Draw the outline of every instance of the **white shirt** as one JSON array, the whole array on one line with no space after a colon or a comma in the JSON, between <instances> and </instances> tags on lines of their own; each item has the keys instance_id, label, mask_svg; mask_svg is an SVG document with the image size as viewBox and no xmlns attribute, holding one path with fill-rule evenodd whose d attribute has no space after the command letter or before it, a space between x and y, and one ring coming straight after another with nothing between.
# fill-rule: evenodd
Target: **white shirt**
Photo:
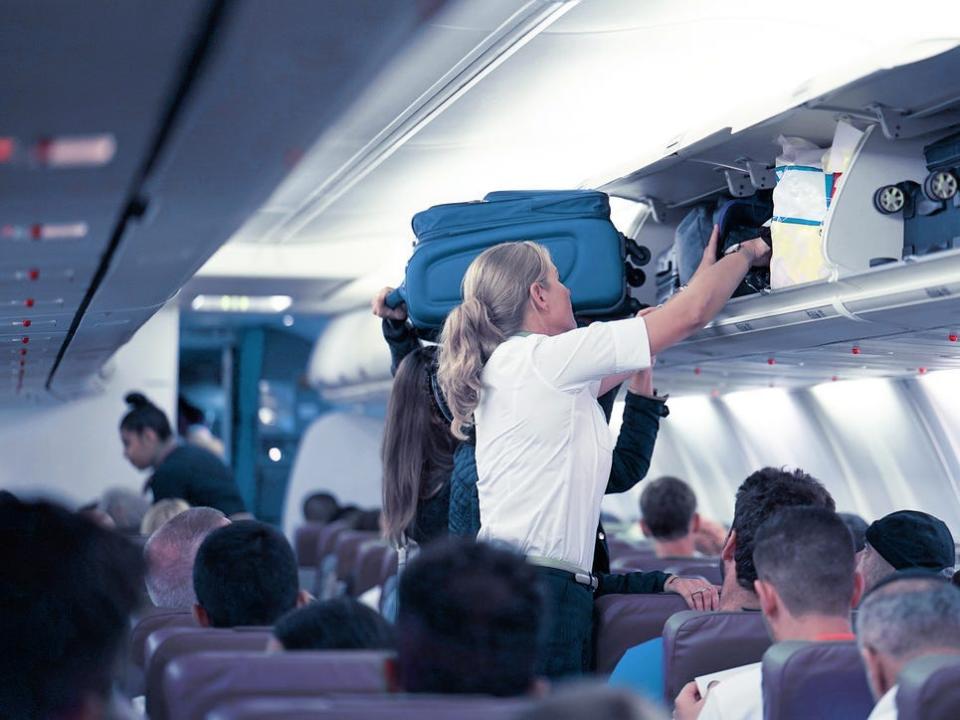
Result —
<instances>
[{"instance_id":1,"label":"white shirt","mask_svg":"<svg viewBox=\"0 0 960 720\"><path fill-rule=\"evenodd\" d=\"M898 686L894 685L880 698L867 720L896 720L898 716L896 701Z\"/></svg>"},{"instance_id":2,"label":"white shirt","mask_svg":"<svg viewBox=\"0 0 960 720\"><path fill-rule=\"evenodd\" d=\"M705 702L697 720L763 720L763 704L761 662L740 667L740 672L725 678L708 690Z\"/></svg>"},{"instance_id":3,"label":"white shirt","mask_svg":"<svg viewBox=\"0 0 960 720\"><path fill-rule=\"evenodd\" d=\"M609 478L614 441L603 412L595 400L603 377L650 367L649 341L643 319L633 318L610 322L599 322L554 336L532 335L510 337L495 350L482 371L482 388L475 414L478 485L481 527L478 539L506 541L527 554L561 560L589 570L592 564L600 504Z\"/></svg>"}]
</instances>

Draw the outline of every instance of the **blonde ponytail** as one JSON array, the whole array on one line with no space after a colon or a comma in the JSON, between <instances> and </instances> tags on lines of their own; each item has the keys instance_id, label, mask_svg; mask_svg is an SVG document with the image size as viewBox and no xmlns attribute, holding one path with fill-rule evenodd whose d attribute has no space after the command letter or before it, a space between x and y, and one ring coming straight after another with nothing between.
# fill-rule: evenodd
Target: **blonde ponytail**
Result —
<instances>
[{"instance_id":1,"label":"blonde ponytail","mask_svg":"<svg viewBox=\"0 0 960 720\"><path fill-rule=\"evenodd\" d=\"M547 250L534 242L501 243L486 250L472 262L465 275L462 286L463 302L448 315L441 336L438 380L453 417L450 430L458 439L467 440L467 431L474 423L473 413L479 402L483 366L499 345L522 328L530 287L535 283L547 283L552 264Z\"/></svg>"}]
</instances>

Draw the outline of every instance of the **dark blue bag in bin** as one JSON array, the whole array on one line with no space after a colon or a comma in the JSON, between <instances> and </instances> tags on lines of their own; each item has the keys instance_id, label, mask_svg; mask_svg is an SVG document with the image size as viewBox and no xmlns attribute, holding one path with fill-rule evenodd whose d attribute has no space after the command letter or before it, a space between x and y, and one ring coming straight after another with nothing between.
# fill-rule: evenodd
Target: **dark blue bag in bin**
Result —
<instances>
[{"instance_id":1,"label":"dark blue bag in bin","mask_svg":"<svg viewBox=\"0 0 960 720\"><path fill-rule=\"evenodd\" d=\"M606 317L629 311L632 306L627 296L625 255L628 243L610 222L609 199L605 193L586 190L568 191L509 191L489 193L483 201L438 205L416 214L411 222L417 241L406 268L404 283L388 301L392 306L406 301L409 318L417 329L432 331L440 329L448 313L461 302L461 283L468 266L476 256L491 246L505 242L529 240L542 244L548 249L564 284L570 288L574 311L579 315Z\"/></svg>"}]
</instances>

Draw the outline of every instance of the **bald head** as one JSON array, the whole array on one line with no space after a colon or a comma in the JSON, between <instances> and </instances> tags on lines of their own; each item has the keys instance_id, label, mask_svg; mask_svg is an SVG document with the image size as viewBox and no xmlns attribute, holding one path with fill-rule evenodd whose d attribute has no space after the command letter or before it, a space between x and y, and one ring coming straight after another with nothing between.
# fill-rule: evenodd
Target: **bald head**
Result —
<instances>
[{"instance_id":1,"label":"bald head","mask_svg":"<svg viewBox=\"0 0 960 720\"><path fill-rule=\"evenodd\" d=\"M158 607L184 609L191 609L196 601L193 585L193 566L198 549L206 537L216 529L231 524L220 510L206 507L188 509L169 520L152 535L145 546L145 553L148 569L146 580L147 589L152 602Z\"/></svg>"}]
</instances>

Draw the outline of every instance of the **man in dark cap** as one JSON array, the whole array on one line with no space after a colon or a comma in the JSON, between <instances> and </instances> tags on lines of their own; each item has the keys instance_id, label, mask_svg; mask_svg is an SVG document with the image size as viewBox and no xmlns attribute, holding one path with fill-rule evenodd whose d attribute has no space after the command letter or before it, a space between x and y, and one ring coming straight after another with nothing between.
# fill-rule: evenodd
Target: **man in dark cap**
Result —
<instances>
[{"instance_id":1,"label":"man in dark cap","mask_svg":"<svg viewBox=\"0 0 960 720\"><path fill-rule=\"evenodd\" d=\"M938 518L920 511L905 510L892 513L872 523L866 531L866 545L859 555L858 568L864 578L866 591L870 590L895 571L916 568L947 576L952 575L955 562L955 547L953 538L947 526Z\"/></svg>"}]
</instances>

